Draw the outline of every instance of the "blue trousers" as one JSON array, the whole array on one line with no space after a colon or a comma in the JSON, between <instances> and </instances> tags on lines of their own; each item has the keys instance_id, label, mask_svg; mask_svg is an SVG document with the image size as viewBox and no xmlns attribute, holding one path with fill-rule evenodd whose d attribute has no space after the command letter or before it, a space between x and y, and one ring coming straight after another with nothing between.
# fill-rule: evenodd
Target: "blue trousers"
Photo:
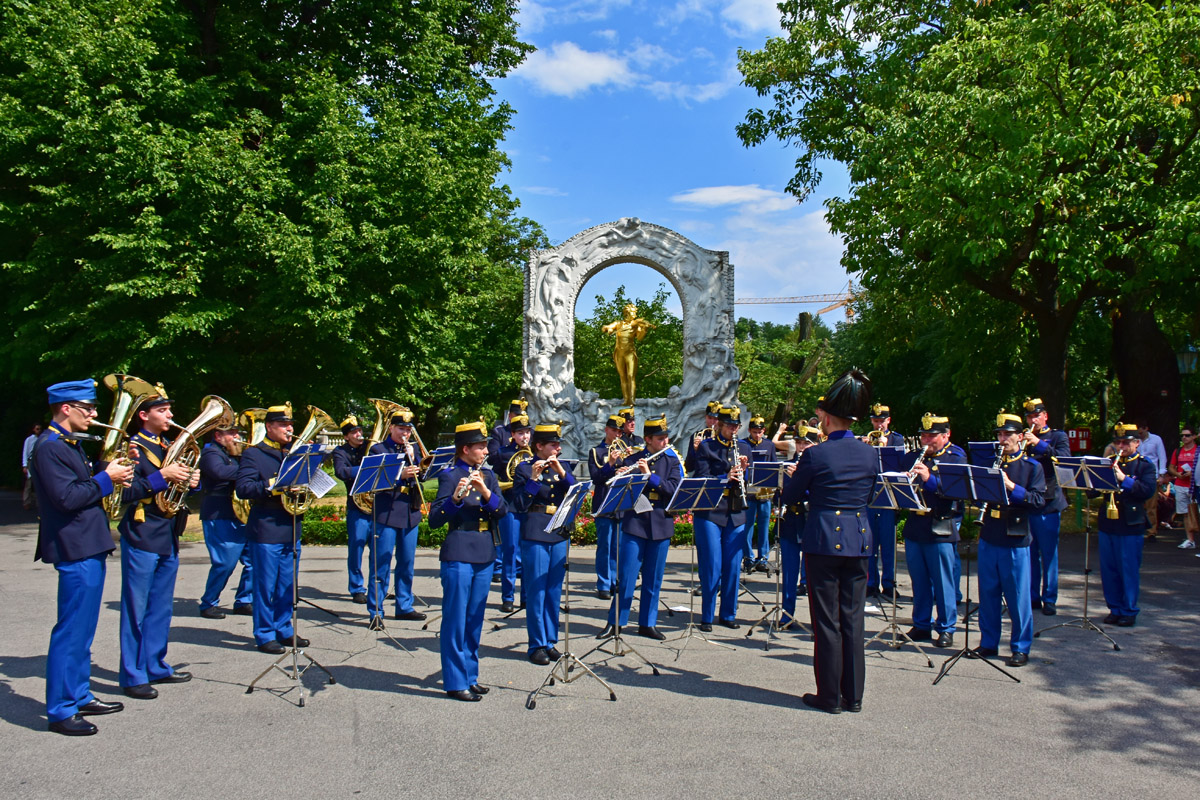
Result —
<instances>
[{"instance_id":1,"label":"blue trousers","mask_svg":"<svg viewBox=\"0 0 1200 800\"><path fill-rule=\"evenodd\" d=\"M781 568L781 591L783 615L782 624L786 625L794 618L798 592L798 586L802 569L801 553L799 543L780 537L779 541Z\"/></svg>"},{"instance_id":2,"label":"blue trousers","mask_svg":"<svg viewBox=\"0 0 1200 800\"><path fill-rule=\"evenodd\" d=\"M1057 603L1058 585L1058 552L1060 525L1060 511L1042 514L1030 514L1029 518L1032 540L1030 551L1031 569L1031 597L1034 602Z\"/></svg>"},{"instance_id":3,"label":"blue trousers","mask_svg":"<svg viewBox=\"0 0 1200 800\"><path fill-rule=\"evenodd\" d=\"M881 587L889 590L895 585L896 521L895 511L891 509L868 509L870 527L875 536L869 563L868 587ZM879 561L882 561L882 578L879 569Z\"/></svg>"},{"instance_id":4,"label":"blue trousers","mask_svg":"<svg viewBox=\"0 0 1200 800\"><path fill-rule=\"evenodd\" d=\"M744 525L729 525L722 528L709 520L696 517L694 521L694 534L696 545L698 566L702 595L701 622L711 624L714 618L718 588L720 593L720 619L724 621L736 620L739 590L741 561L744 550Z\"/></svg>"},{"instance_id":5,"label":"blue trousers","mask_svg":"<svg viewBox=\"0 0 1200 800\"><path fill-rule=\"evenodd\" d=\"M46 663L46 708L49 722L58 722L74 716L80 707L95 699L90 687L91 648L96 630L106 572L107 553L85 559L54 564L58 573L57 620L51 634Z\"/></svg>"},{"instance_id":6,"label":"blue trousers","mask_svg":"<svg viewBox=\"0 0 1200 800\"><path fill-rule=\"evenodd\" d=\"M558 641L560 601L569 542L547 543L521 540L523 571L522 583L526 591L526 622L529 641L528 652L532 653L535 649L553 647Z\"/></svg>"},{"instance_id":7,"label":"blue trousers","mask_svg":"<svg viewBox=\"0 0 1200 800\"><path fill-rule=\"evenodd\" d=\"M1103 593L1105 601L1111 612L1119 616L1136 617L1140 610L1138 605L1140 582L1140 567L1142 563L1144 540L1142 535L1116 535L1100 532L1098 538L1098 544Z\"/></svg>"},{"instance_id":8,"label":"blue trousers","mask_svg":"<svg viewBox=\"0 0 1200 800\"><path fill-rule=\"evenodd\" d=\"M906 562L913 589L912 614L913 626L923 630L935 630L941 633L954 633L956 629L957 613L954 567L957 556L955 542L917 542L906 540L905 545ZM933 609L937 609L937 625L933 621Z\"/></svg>"},{"instance_id":9,"label":"blue trousers","mask_svg":"<svg viewBox=\"0 0 1200 800\"><path fill-rule=\"evenodd\" d=\"M747 504L747 519L745 527L745 546L744 553L746 558L753 557L756 562L766 562L769 550L769 528L772 506L771 500L759 501L748 497Z\"/></svg>"},{"instance_id":10,"label":"blue trousers","mask_svg":"<svg viewBox=\"0 0 1200 800\"><path fill-rule=\"evenodd\" d=\"M178 563L178 554L161 555L142 550L121 542L122 582L120 624L120 685L127 688L170 676L174 671L166 662L166 657Z\"/></svg>"},{"instance_id":11,"label":"blue trousers","mask_svg":"<svg viewBox=\"0 0 1200 800\"><path fill-rule=\"evenodd\" d=\"M408 530L394 529L393 540L395 544L395 555L396 559L394 585L397 613L405 613L413 610L414 595L412 590L415 568L415 558L419 529L419 525ZM386 575L383 582L386 588Z\"/></svg>"},{"instance_id":12,"label":"blue trousers","mask_svg":"<svg viewBox=\"0 0 1200 800\"><path fill-rule=\"evenodd\" d=\"M624 536L620 542L619 587L620 626L628 625L633 596L640 571L641 577L638 624L642 627L656 627L661 584L671 539L654 541L632 536ZM612 607L610 606L608 620L609 625L614 624Z\"/></svg>"},{"instance_id":13,"label":"blue trousers","mask_svg":"<svg viewBox=\"0 0 1200 800\"><path fill-rule=\"evenodd\" d=\"M1029 547L1010 548L993 545L981 540L978 547L978 576L980 599L979 613L980 646L997 650L1001 631L1001 595L1007 604L1011 626L1010 645L1013 653L1029 653L1032 641L1032 608L1028 591L1030 563Z\"/></svg>"},{"instance_id":14,"label":"blue trousers","mask_svg":"<svg viewBox=\"0 0 1200 800\"><path fill-rule=\"evenodd\" d=\"M366 583L367 609L370 617L382 616L391 578L391 563L396 544L397 529L376 522L367 540L368 558L368 578Z\"/></svg>"},{"instance_id":15,"label":"blue trousers","mask_svg":"<svg viewBox=\"0 0 1200 800\"><path fill-rule=\"evenodd\" d=\"M611 591L617 573L618 563L618 555L616 543L620 532L620 520L603 517L595 517L597 542L596 561L597 591Z\"/></svg>"},{"instance_id":16,"label":"blue trousers","mask_svg":"<svg viewBox=\"0 0 1200 800\"><path fill-rule=\"evenodd\" d=\"M292 618L294 583L294 571L298 566L299 548L290 543L274 544L251 542L251 555L254 572L254 595L253 616L255 642L260 646L276 639L292 637L293 633Z\"/></svg>"},{"instance_id":17,"label":"blue trousers","mask_svg":"<svg viewBox=\"0 0 1200 800\"><path fill-rule=\"evenodd\" d=\"M956 605L963 602L963 597L961 585L962 569L962 560L961 555L957 551L957 547L952 565L953 571L953 583L955 591L955 601ZM961 519L956 517L956 523L961 529Z\"/></svg>"},{"instance_id":18,"label":"blue trousers","mask_svg":"<svg viewBox=\"0 0 1200 800\"><path fill-rule=\"evenodd\" d=\"M517 580L521 573L520 532L522 516L510 512L499 519L501 542L500 554L501 560L501 601L513 602L516 592ZM522 603L526 602L523 582L521 588Z\"/></svg>"},{"instance_id":19,"label":"blue trousers","mask_svg":"<svg viewBox=\"0 0 1200 800\"><path fill-rule=\"evenodd\" d=\"M465 690L478 682L479 668L478 652L492 569L492 563L441 562L440 574L443 592L442 609L443 616L439 638L443 688L448 692Z\"/></svg>"},{"instance_id":20,"label":"blue trousers","mask_svg":"<svg viewBox=\"0 0 1200 800\"><path fill-rule=\"evenodd\" d=\"M372 518L359 510L352 500L348 500L346 517L348 538L347 567L348 579L348 591L351 595L367 592L362 567L362 561L371 533Z\"/></svg>"},{"instance_id":21,"label":"blue trousers","mask_svg":"<svg viewBox=\"0 0 1200 800\"><path fill-rule=\"evenodd\" d=\"M241 562L242 568L234 600L234 606L248 606L252 604L252 567L250 561L250 550L245 525L236 520L216 519L203 521L202 526L205 543L209 553L211 564L204 592L200 600L200 610L218 606L220 593L224 590L236 566Z\"/></svg>"}]
</instances>

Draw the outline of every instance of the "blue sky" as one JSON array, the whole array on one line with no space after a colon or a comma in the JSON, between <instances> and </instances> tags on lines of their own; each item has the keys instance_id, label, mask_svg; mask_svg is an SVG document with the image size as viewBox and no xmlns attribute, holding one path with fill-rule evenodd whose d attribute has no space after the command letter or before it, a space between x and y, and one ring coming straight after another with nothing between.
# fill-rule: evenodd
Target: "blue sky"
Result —
<instances>
[{"instance_id":1,"label":"blue sky","mask_svg":"<svg viewBox=\"0 0 1200 800\"><path fill-rule=\"evenodd\" d=\"M783 191L794 170L795 151L777 142L747 150L733 131L748 109L765 104L739 80L737 49L760 49L768 36L780 33L775 0L673 0L638 4L629 0L522 0L518 18L521 38L538 48L518 70L497 84L499 95L518 111L505 146L514 165L502 178L521 200L523 213L542 223L554 245L595 224L631 215L679 231L704 248L730 251L738 297L772 297L839 292L848 281L839 261L843 246L824 221L823 198L846 193L847 177L840 165L829 165L819 191L802 206ZM619 284L650 287L632 293L648 297L661 278L647 268L633 265L606 269L585 286L576 312L585 317L596 293L608 294ZM737 315L790 324L800 310L817 311L816 305L737 305ZM845 317L839 310L824 317L831 325Z\"/></svg>"}]
</instances>

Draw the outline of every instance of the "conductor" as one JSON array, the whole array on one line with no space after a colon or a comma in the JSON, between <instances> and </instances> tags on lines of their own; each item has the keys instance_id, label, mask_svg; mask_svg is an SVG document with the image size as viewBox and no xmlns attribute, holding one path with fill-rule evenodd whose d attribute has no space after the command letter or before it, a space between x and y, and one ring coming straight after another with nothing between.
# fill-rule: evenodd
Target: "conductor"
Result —
<instances>
[{"instance_id":1,"label":"conductor","mask_svg":"<svg viewBox=\"0 0 1200 800\"><path fill-rule=\"evenodd\" d=\"M878 468L874 448L853 436L850 424L866 416L871 392L870 380L855 368L841 376L818 404L817 417L828 440L808 449L783 487L782 502L789 506L808 500L809 508L801 540L807 578L812 627L815 641L814 666L817 694L803 694L804 705L832 714L862 709L865 665L864 632L864 607L872 540L866 507Z\"/></svg>"}]
</instances>

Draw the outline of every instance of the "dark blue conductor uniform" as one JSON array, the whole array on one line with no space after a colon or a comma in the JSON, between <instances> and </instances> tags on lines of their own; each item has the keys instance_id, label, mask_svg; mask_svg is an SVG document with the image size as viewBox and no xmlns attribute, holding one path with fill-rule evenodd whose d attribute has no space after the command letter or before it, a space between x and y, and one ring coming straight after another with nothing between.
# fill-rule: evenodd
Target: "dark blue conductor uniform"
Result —
<instances>
[{"instance_id":1,"label":"dark blue conductor uniform","mask_svg":"<svg viewBox=\"0 0 1200 800\"><path fill-rule=\"evenodd\" d=\"M204 537L211 563L205 589L199 604L201 614L217 608L220 595L239 562L242 568L235 595L233 608L235 613L252 613L252 568L250 558L250 548L246 527L236 516L232 502L239 459L215 442L210 442L203 448L199 464L202 485L205 491L200 512Z\"/></svg>"}]
</instances>

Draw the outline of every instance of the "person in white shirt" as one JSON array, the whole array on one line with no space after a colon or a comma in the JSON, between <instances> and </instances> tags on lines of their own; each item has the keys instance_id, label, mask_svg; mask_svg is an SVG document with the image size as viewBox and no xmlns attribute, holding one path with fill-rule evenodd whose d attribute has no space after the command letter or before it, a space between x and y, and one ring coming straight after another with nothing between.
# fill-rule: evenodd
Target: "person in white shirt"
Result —
<instances>
[{"instance_id":1,"label":"person in white shirt","mask_svg":"<svg viewBox=\"0 0 1200 800\"><path fill-rule=\"evenodd\" d=\"M36 509L36 495L28 467L35 442L42 431L42 426L39 422L33 426L31 434L25 439L22 448L22 458L21 463L24 480L22 499L22 505L26 511Z\"/></svg>"},{"instance_id":2,"label":"person in white shirt","mask_svg":"<svg viewBox=\"0 0 1200 800\"><path fill-rule=\"evenodd\" d=\"M1155 541L1157 531L1159 523L1157 511L1158 497L1164 486L1168 484L1168 458L1163 440L1158 435L1151 432L1145 420L1136 421L1141 442L1138 452L1154 466L1156 473L1156 492L1145 504L1149 525L1147 541Z\"/></svg>"}]
</instances>

